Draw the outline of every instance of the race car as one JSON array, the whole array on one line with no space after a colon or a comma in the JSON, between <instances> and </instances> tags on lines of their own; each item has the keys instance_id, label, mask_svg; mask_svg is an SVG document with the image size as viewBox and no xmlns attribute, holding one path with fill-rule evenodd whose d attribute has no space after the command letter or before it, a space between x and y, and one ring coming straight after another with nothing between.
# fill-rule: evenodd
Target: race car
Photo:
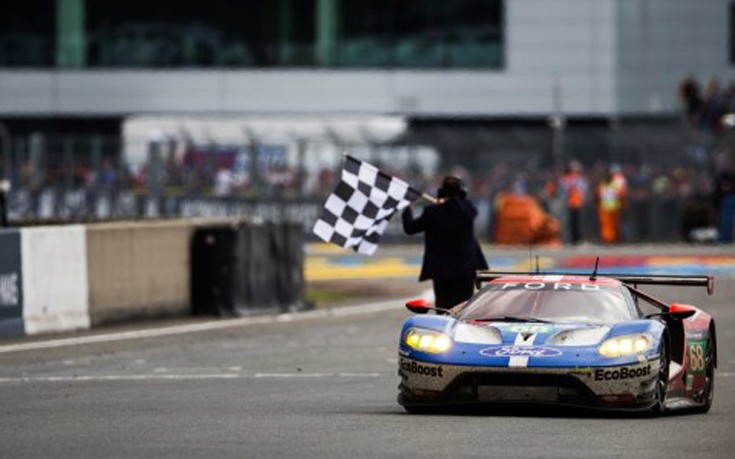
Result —
<instances>
[{"instance_id":1,"label":"race car","mask_svg":"<svg viewBox=\"0 0 735 459\"><path fill-rule=\"evenodd\" d=\"M504 273L482 271L477 274L478 291L467 301L447 311L434 309L423 299L409 301L405 306L416 314L405 321L400 335L399 354L399 403L409 412L434 411L437 407L468 404L529 403L649 412L655 414L678 409L707 412L712 405L717 357L715 322L710 315L691 305L666 303L640 290L638 285L705 286L711 295L714 287L713 277L663 276Z\"/></svg>"}]
</instances>

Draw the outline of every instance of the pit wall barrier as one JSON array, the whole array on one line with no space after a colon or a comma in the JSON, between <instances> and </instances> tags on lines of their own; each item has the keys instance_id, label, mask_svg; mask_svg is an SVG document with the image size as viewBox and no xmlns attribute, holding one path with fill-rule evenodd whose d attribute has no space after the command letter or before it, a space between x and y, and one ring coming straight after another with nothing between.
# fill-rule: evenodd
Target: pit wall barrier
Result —
<instances>
[{"instance_id":1,"label":"pit wall barrier","mask_svg":"<svg viewBox=\"0 0 735 459\"><path fill-rule=\"evenodd\" d=\"M37 227L0 230L0 338L88 329L101 325L133 320L201 314L220 315L241 315L305 309L303 270L303 226L287 224L260 224L237 222L161 221Z\"/></svg>"},{"instance_id":2,"label":"pit wall barrier","mask_svg":"<svg viewBox=\"0 0 735 459\"><path fill-rule=\"evenodd\" d=\"M88 268L89 290L89 315L92 326L128 320L183 315L189 313L189 256L188 249L193 225L189 222L170 221L166 222L153 222L105 224L95 224L87 226L87 244L86 257Z\"/></svg>"},{"instance_id":3,"label":"pit wall barrier","mask_svg":"<svg viewBox=\"0 0 735 459\"><path fill-rule=\"evenodd\" d=\"M304 233L301 224L278 224L269 223L258 225L215 225L197 228L191 244L192 266L192 309L195 314L238 316L254 314L265 311L276 311L281 312L305 309L309 307L304 300L303 253Z\"/></svg>"},{"instance_id":4,"label":"pit wall barrier","mask_svg":"<svg viewBox=\"0 0 735 459\"><path fill-rule=\"evenodd\" d=\"M12 337L24 335L23 312L22 270L21 261L21 239L19 230L11 229L9 230L0 230L0 337Z\"/></svg>"},{"instance_id":5,"label":"pit wall barrier","mask_svg":"<svg viewBox=\"0 0 735 459\"><path fill-rule=\"evenodd\" d=\"M86 329L90 327L88 292L88 275L86 253L86 234L85 227L81 225L23 228L21 232L21 253L23 296L23 317L25 333L31 335L51 332Z\"/></svg>"}]
</instances>

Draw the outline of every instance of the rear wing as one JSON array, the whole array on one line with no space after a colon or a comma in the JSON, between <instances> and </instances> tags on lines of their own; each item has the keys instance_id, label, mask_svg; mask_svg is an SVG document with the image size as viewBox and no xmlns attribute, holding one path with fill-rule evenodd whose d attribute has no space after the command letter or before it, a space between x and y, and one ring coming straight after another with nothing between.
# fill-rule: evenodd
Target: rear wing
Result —
<instances>
[{"instance_id":1,"label":"rear wing","mask_svg":"<svg viewBox=\"0 0 735 459\"><path fill-rule=\"evenodd\" d=\"M714 276L683 276L649 275L609 274L604 273L590 276L591 281L598 277L602 277L615 279L626 284L639 285L664 285L687 286L699 286L706 287L708 295L712 295L714 291ZM548 272L544 273L534 272L502 272L481 270L476 272L475 284L477 288L480 288L483 282L488 282L502 277L511 276L526 276L548 275L571 276L584 276L587 274L576 272L578 273Z\"/></svg>"}]
</instances>

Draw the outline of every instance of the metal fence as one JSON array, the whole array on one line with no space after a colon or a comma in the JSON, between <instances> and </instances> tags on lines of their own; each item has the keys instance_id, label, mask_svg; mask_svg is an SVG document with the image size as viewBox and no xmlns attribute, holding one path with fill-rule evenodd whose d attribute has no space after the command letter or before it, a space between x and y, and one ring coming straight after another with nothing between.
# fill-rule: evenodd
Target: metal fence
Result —
<instances>
[{"instance_id":1,"label":"metal fence","mask_svg":"<svg viewBox=\"0 0 735 459\"><path fill-rule=\"evenodd\" d=\"M197 145L182 139L136 139L146 146L146 157L137 163L124 154L127 140L116 136L83 135L11 135L0 122L1 174L12 184L6 200L10 224L157 218L233 217L302 223L307 231L319 215L324 199L337 182L343 151L371 161L386 172L400 176L419 189L432 193L443 175L450 173L464 177L480 212L475 230L484 241L492 240L495 195L501 192L515 191L535 195L543 202L543 186L560 171L553 169L559 143L551 131L539 136L538 142L518 142L515 146L492 130L491 136L473 135L485 143L485 149L462 154L415 134L422 129L409 130L409 134L387 144L347 144L334 139L295 140L289 145L247 142L240 145L210 143ZM660 149L643 158L639 151L631 161L620 155L631 185L631 199L624 215L624 237L627 242L690 240L692 231L713 226L714 212L709 198L707 162L710 152L696 152L696 143L678 143L675 164L662 166ZM595 242L599 240L595 204L591 196L583 213L583 240ZM611 155L596 163L594 153L582 155L591 189L604 171ZM387 230L386 239L402 239L402 232L396 221ZM566 157L583 151L575 137L570 139ZM609 140L618 149L621 129L616 127ZM591 135L597 143L602 135L598 127ZM563 211L552 212L564 224ZM494 138L504 146L495 149ZM459 137L469 138L459 129Z\"/></svg>"}]
</instances>

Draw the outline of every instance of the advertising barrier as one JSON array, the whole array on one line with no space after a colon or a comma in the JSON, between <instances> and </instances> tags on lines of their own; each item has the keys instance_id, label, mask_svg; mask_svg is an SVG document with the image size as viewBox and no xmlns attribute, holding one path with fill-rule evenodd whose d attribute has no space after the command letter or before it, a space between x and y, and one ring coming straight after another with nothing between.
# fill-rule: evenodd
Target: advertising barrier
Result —
<instances>
[{"instance_id":1,"label":"advertising barrier","mask_svg":"<svg viewBox=\"0 0 735 459\"><path fill-rule=\"evenodd\" d=\"M0 337L12 337L24 335L22 277L20 231L12 229L0 230Z\"/></svg>"},{"instance_id":2,"label":"advertising barrier","mask_svg":"<svg viewBox=\"0 0 735 459\"><path fill-rule=\"evenodd\" d=\"M242 313L249 310L266 309L278 309L275 287L275 266L276 261L273 257L273 249L271 241L271 232L267 224L259 225L243 225L238 229L236 280L236 302L238 310Z\"/></svg>"},{"instance_id":3,"label":"advertising barrier","mask_svg":"<svg viewBox=\"0 0 735 459\"><path fill-rule=\"evenodd\" d=\"M300 225L294 224L282 224L280 225L272 225L272 238L276 272L276 281L275 290L278 304L285 308L300 309L305 307L304 302L305 288L303 268L303 252L304 236Z\"/></svg>"},{"instance_id":4,"label":"advertising barrier","mask_svg":"<svg viewBox=\"0 0 735 459\"><path fill-rule=\"evenodd\" d=\"M303 268L303 230L299 224L275 223L260 224L242 223L237 225L226 225L197 227L192 238L192 263L191 268L192 290L192 310L194 314L245 315L269 311L280 312L305 308Z\"/></svg>"}]
</instances>

